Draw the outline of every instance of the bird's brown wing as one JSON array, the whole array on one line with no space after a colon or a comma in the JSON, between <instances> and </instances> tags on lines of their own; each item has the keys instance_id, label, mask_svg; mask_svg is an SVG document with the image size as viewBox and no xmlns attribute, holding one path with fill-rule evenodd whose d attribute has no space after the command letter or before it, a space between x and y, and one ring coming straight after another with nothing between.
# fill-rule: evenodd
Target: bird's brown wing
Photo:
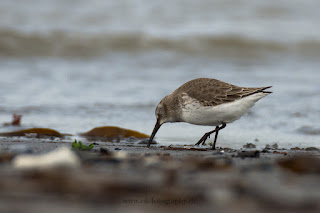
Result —
<instances>
[{"instance_id":1,"label":"bird's brown wing","mask_svg":"<svg viewBox=\"0 0 320 213\"><path fill-rule=\"evenodd\" d=\"M260 92L271 93L271 92L263 90L270 88L271 86L266 87L252 88L240 87L220 81L215 79L203 78L198 78L200 79L195 79L188 82L179 87L174 93L186 93L188 96L197 100L204 106L214 106L234 101L241 98Z\"/></svg>"}]
</instances>

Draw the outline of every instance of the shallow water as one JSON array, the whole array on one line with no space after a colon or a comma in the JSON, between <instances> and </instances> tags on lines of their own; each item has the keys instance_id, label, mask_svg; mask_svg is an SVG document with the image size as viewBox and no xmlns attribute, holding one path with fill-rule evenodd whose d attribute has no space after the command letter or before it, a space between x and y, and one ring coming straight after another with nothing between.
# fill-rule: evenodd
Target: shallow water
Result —
<instances>
[{"instance_id":1,"label":"shallow water","mask_svg":"<svg viewBox=\"0 0 320 213\"><path fill-rule=\"evenodd\" d=\"M23 2L0 1L0 122L10 121L12 113L23 114L22 127L49 127L62 132L73 133L85 132L97 126L114 125L151 134L155 122L154 109L161 98L170 93L184 82L199 77L216 78L236 85L250 87L272 85L273 94L259 101L246 116L235 122L219 133L218 145L237 148L248 142L259 139L258 145L263 146L268 143L277 143L281 146L320 146L318 134L302 133L299 129L306 126L319 129L320 110L319 81L320 50L319 5L313 1L282 1L256 2L245 0L240 4L229 1L200 1L195 5L195 1L170 1L161 3L140 1L134 4L129 1L79 1L76 6L73 1L34 1ZM157 135L157 141L163 144L193 144L207 131L212 128L179 123L163 125ZM0 131L7 131L15 128L0 127ZM38 5L36 10L34 4Z\"/></svg>"}]
</instances>

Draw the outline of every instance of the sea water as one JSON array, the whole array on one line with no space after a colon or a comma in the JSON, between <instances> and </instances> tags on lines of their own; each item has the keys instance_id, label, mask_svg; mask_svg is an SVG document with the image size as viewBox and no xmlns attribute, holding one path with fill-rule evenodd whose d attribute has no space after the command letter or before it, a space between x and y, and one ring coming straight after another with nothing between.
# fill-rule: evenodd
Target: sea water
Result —
<instances>
[{"instance_id":1,"label":"sea water","mask_svg":"<svg viewBox=\"0 0 320 213\"><path fill-rule=\"evenodd\" d=\"M52 128L61 132L75 134L87 131L98 126L117 126L137 130L150 135L155 123L154 110L159 101L165 96L187 81L200 77L214 78L240 86L251 87L273 86L273 93L259 101L250 112L239 120L229 125L219 133L218 146L238 148L249 141L263 147L267 144L278 143L279 147L311 146L320 147L320 26L320 2L291 0L265 1L242 0L218 1L203 0L199 1L185 0L150 1L144 0L101 1L41 0L15 1L4 0L0 2L0 122L10 121L13 113L22 114L22 128L37 127ZM155 139L161 144L195 144L204 133L215 127L198 126L182 123L170 123L162 126ZM0 132L13 130L17 128L1 126Z\"/></svg>"}]
</instances>

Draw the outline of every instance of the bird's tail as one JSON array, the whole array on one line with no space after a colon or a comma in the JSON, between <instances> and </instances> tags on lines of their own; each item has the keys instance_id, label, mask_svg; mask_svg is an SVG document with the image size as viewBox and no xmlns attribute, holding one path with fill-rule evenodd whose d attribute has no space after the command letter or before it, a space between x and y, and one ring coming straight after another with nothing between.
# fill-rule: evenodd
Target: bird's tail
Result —
<instances>
[{"instance_id":1,"label":"bird's tail","mask_svg":"<svg viewBox=\"0 0 320 213\"><path fill-rule=\"evenodd\" d=\"M269 86L265 87L261 88L262 89L258 92L268 93L269 94L273 92L269 91L265 91L265 90L270 88L273 86Z\"/></svg>"}]
</instances>

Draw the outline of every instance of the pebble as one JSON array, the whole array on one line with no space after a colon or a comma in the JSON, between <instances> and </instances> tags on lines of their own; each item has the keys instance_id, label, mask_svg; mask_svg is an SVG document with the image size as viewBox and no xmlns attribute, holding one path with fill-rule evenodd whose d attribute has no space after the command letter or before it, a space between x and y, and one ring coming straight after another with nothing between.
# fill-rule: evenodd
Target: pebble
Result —
<instances>
[{"instance_id":1,"label":"pebble","mask_svg":"<svg viewBox=\"0 0 320 213\"><path fill-rule=\"evenodd\" d=\"M13 164L14 168L21 169L44 169L60 167L75 168L80 166L80 160L75 153L70 150L70 149L66 147L62 147L47 153L39 155L25 154L16 156L13 160Z\"/></svg>"},{"instance_id":2,"label":"pebble","mask_svg":"<svg viewBox=\"0 0 320 213\"><path fill-rule=\"evenodd\" d=\"M248 148L249 149L256 148L256 145L255 145L251 143L247 143L246 145L243 145L243 148Z\"/></svg>"},{"instance_id":3,"label":"pebble","mask_svg":"<svg viewBox=\"0 0 320 213\"><path fill-rule=\"evenodd\" d=\"M314 147L308 147L304 150L309 151L319 151L319 149Z\"/></svg>"}]
</instances>

